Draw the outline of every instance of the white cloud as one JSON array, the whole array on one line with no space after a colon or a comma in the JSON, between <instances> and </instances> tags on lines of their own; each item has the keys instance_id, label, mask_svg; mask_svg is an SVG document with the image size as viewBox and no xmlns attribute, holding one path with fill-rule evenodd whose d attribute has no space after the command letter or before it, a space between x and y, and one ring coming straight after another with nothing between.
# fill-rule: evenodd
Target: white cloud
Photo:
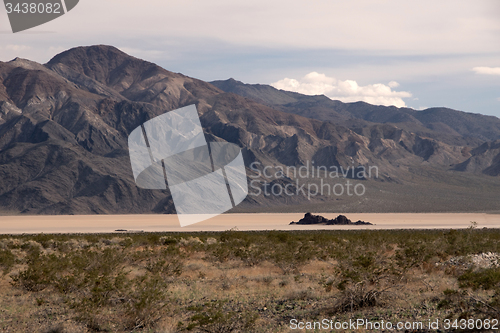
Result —
<instances>
[{"instance_id":1,"label":"white cloud","mask_svg":"<svg viewBox=\"0 0 500 333\"><path fill-rule=\"evenodd\" d=\"M5 46L5 49L9 51L21 52L22 51L29 50L30 48L30 46L24 45L13 44L9 44Z\"/></svg>"},{"instance_id":2,"label":"white cloud","mask_svg":"<svg viewBox=\"0 0 500 333\"><path fill-rule=\"evenodd\" d=\"M500 67L474 67L473 70L476 74L495 75L500 75Z\"/></svg>"},{"instance_id":3,"label":"white cloud","mask_svg":"<svg viewBox=\"0 0 500 333\"><path fill-rule=\"evenodd\" d=\"M315 72L311 72L299 80L286 78L271 84L274 88L290 91L292 91L308 95L319 95L323 94L332 99L348 102L362 101L376 105L393 105L399 107L407 106L402 98L409 98L413 94L403 91L394 91L391 89L400 85L396 82L392 81L387 85L379 83L363 86L359 86L357 82L352 80L347 80L343 81Z\"/></svg>"}]
</instances>

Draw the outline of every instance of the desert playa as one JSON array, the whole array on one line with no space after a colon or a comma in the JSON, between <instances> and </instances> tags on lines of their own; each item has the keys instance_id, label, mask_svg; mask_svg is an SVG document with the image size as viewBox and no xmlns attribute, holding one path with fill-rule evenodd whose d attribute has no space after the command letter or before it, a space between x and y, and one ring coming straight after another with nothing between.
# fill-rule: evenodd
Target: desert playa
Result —
<instances>
[{"instance_id":1,"label":"desert playa","mask_svg":"<svg viewBox=\"0 0 500 333\"><path fill-rule=\"evenodd\" d=\"M304 216L298 213L272 214L267 213L257 214L225 214L217 216L199 223L181 228L176 215L69 215L48 216L44 215L32 216L0 216L0 234L45 233L106 233L124 230L131 232L155 232L168 231L181 232L204 231L222 231L234 228L241 230L337 230L360 229L435 229L466 228L470 227L472 221L477 222L477 228L500 228L500 214L472 213L351 213L345 215L353 221L361 220L373 223L374 225L359 226L289 225L290 221L297 221ZM334 218L339 214L333 213L316 213L328 218Z\"/></svg>"}]
</instances>

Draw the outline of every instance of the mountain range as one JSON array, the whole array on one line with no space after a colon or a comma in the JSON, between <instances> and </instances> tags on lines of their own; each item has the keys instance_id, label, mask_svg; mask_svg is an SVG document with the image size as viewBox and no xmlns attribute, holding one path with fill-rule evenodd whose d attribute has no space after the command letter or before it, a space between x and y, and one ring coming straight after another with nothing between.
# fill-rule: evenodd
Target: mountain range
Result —
<instances>
[{"instance_id":1,"label":"mountain range","mask_svg":"<svg viewBox=\"0 0 500 333\"><path fill-rule=\"evenodd\" d=\"M196 104L207 141L231 141L242 148L252 190L263 190L274 185L298 187L297 175L280 177L276 171L313 165L345 169L363 166L377 166L377 177L351 177L352 184L362 184L366 191L362 196L320 194L312 196L297 191L296 195L251 195L232 211L249 212L269 211L404 212L469 211L497 211L500 182L500 118L442 108L434 108L418 111L412 109L371 105L363 102L344 103L321 96L308 96L276 89L267 85L250 85L234 80L207 82L168 71L155 64L128 55L112 46L97 45L70 49L57 55L45 64L18 58L8 62L0 62L0 210L4 213L49 214L174 213L175 209L169 190L147 190L138 188L134 181L128 154L127 139L131 131L146 121L164 113L191 104ZM333 179L323 173L324 180L333 186L346 179ZM314 179L300 179L300 183L319 183L321 176ZM272 170L270 178L262 174L264 166Z\"/></svg>"}]
</instances>

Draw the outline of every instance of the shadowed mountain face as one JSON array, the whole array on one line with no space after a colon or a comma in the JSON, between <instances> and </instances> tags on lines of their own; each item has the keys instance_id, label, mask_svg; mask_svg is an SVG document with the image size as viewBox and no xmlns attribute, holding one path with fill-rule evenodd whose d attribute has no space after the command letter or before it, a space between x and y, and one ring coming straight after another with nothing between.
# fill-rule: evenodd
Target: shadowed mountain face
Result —
<instances>
[{"instance_id":1,"label":"shadowed mountain face","mask_svg":"<svg viewBox=\"0 0 500 333\"><path fill-rule=\"evenodd\" d=\"M247 171L256 182L250 188L262 190L274 185L300 187L297 176L279 177L279 171L308 165L323 166L342 170L362 166L377 166L378 178L365 179L351 172L344 177L367 186L367 195L362 197L319 195L312 197L297 190L296 195L250 195L237 209L246 211L303 209L307 206L323 210L362 211L416 211L495 210L496 204L489 194L497 188L497 176L500 172L500 149L497 142L489 142L500 138L500 119L445 109L414 110L375 106L364 103L345 104L322 96L309 96L280 91L266 85L247 85L231 80L208 83L166 70L154 64L130 56L111 46L92 46L72 49L57 55L45 65L18 58L6 63L0 62L0 210L15 212L57 214L176 212L169 191L139 189L134 182L128 154L127 139L131 131L144 122L168 111L196 103L208 141L231 141L243 149L246 165L256 164ZM493 188L489 193L477 195L467 205L456 200L484 186ZM315 180L301 179L301 183L319 181L317 176ZM267 174L261 173L267 165Z\"/></svg>"}]
</instances>

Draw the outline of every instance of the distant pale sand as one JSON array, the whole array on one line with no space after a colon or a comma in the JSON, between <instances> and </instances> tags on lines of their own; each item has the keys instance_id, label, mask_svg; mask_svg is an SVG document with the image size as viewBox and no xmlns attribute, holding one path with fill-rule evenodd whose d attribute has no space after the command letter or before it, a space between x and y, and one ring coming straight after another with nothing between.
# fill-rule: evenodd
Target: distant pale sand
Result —
<instances>
[{"instance_id":1,"label":"distant pale sand","mask_svg":"<svg viewBox=\"0 0 500 333\"><path fill-rule=\"evenodd\" d=\"M471 226L471 221L477 222L477 228L500 228L500 215L494 214L470 213L412 213L350 213L345 215L353 221L362 220L376 224L371 226L308 226L288 225L292 221L297 221L304 216L298 213L280 214L262 213L264 214L223 214L197 224L181 228L176 215L94 215L60 216L0 216L0 234L41 233L104 233L113 232L118 229L124 229L130 231L143 231L147 232L164 231L224 231L235 227L239 230L311 230L316 229L329 230L352 229L427 229L466 228ZM319 214L329 218L335 218L338 214L329 213Z\"/></svg>"}]
</instances>

